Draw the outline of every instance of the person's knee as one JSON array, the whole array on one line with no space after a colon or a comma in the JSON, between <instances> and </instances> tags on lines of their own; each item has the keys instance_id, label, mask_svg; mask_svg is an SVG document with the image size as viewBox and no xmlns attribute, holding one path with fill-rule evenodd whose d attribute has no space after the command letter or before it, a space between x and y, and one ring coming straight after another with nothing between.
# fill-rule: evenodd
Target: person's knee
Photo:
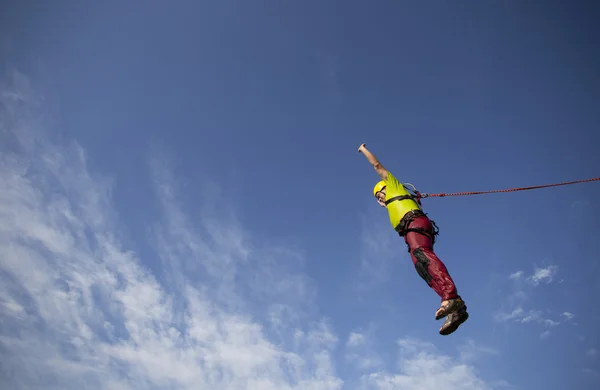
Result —
<instances>
[{"instance_id":1,"label":"person's knee","mask_svg":"<svg viewBox=\"0 0 600 390\"><path fill-rule=\"evenodd\" d=\"M426 251L433 251L433 246L431 242L432 241L424 240L414 240L406 242L408 250L409 253L413 253L415 251L419 250L423 252Z\"/></svg>"}]
</instances>

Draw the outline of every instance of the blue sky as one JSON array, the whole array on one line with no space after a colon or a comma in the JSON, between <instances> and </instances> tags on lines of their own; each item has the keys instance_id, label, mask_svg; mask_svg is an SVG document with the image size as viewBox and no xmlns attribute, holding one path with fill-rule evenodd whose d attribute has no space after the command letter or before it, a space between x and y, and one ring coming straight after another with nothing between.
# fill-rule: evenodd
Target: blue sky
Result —
<instances>
[{"instance_id":1,"label":"blue sky","mask_svg":"<svg viewBox=\"0 0 600 390\"><path fill-rule=\"evenodd\" d=\"M415 273L406 248L371 195L377 176L356 148L364 142L397 177L428 193L485 190L598 177L600 55L596 47L598 5L581 2L422 2L217 2L29 2L13 3L1 17L0 159L0 379L14 389L202 389L466 389L593 389L600 383L597 297L600 290L598 250L600 184L594 183L517 193L426 199L423 206L442 231L435 249L449 269L470 309L470 320L450 337L439 336L434 314L440 300Z\"/></svg>"}]
</instances>

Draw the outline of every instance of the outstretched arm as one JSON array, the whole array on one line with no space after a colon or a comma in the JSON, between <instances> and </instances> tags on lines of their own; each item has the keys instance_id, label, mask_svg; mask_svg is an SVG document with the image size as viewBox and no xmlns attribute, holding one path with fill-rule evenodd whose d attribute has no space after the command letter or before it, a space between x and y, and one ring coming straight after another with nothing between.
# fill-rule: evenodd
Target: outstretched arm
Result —
<instances>
[{"instance_id":1,"label":"outstretched arm","mask_svg":"<svg viewBox=\"0 0 600 390\"><path fill-rule=\"evenodd\" d=\"M372 153L367 149L365 144L363 142L358 149L359 152L363 153L369 162L374 168L378 175L386 182L388 177L388 172L386 169Z\"/></svg>"}]
</instances>

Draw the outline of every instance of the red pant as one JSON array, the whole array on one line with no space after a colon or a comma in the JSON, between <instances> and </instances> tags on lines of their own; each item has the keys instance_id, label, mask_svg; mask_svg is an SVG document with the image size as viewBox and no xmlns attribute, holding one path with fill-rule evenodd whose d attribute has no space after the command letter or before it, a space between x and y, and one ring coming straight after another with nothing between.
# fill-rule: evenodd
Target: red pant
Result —
<instances>
[{"instance_id":1,"label":"red pant","mask_svg":"<svg viewBox=\"0 0 600 390\"><path fill-rule=\"evenodd\" d=\"M414 229L422 229L432 234L432 238L420 232L409 231L405 234L404 238L407 245L414 265L418 273L436 293L440 296L442 300L452 299L458 297L457 289L443 262L437 256L433 250L434 240L432 239L434 231L431 221L427 216L419 216L406 225L407 230Z\"/></svg>"}]
</instances>

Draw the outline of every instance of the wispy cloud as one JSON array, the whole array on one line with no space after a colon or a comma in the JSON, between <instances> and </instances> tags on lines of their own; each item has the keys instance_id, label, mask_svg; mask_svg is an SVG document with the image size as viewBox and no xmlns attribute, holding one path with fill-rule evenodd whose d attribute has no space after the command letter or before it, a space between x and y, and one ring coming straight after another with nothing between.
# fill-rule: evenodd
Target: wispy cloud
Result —
<instances>
[{"instance_id":1,"label":"wispy cloud","mask_svg":"<svg viewBox=\"0 0 600 390\"><path fill-rule=\"evenodd\" d=\"M520 270L513 273L509 275L509 279L517 281L519 280L523 280L528 282L535 286L539 285L540 283L544 283L548 284L552 282L554 278L558 271L558 267L555 265L550 265L540 268L536 267L531 275L526 277L524 271Z\"/></svg>"},{"instance_id":2,"label":"wispy cloud","mask_svg":"<svg viewBox=\"0 0 600 390\"><path fill-rule=\"evenodd\" d=\"M510 321L522 323L536 323L551 327L559 325L559 322L551 319L545 318L540 310L525 310L521 307L517 307L517 308L510 312L501 312L496 314L495 318L499 321L503 322Z\"/></svg>"},{"instance_id":3,"label":"wispy cloud","mask_svg":"<svg viewBox=\"0 0 600 390\"><path fill-rule=\"evenodd\" d=\"M473 340L469 339L459 347L460 355L461 360L466 361L473 361L480 358L484 356L499 356L500 352L495 348L494 348L477 343Z\"/></svg>"},{"instance_id":4,"label":"wispy cloud","mask_svg":"<svg viewBox=\"0 0 600 390\"><path fill-rule=\"evenodd\" d=\"M378 354L374 346L374 335L376 328L372 325L366 331L356 330L349 334L346 344L346 358L354 367L362 372L379 368L383 366L384 362L383 358Z\"/></svg>"},{"instance_id":5,"label":"wispy cloud","mask_svg":"<svg viewBox=\"0 0 600 390\"><path fill-rule=\"evenodd\" d=\"M596 357L598 354L599 353L597 349L593 348L591 348L587 350L586 355L589 357Z\"/></svg>"},{"instance_id":6,"label":"wispy cloud","mask_svg":"<svg viewBox=\"0 0 600 390\"><path fill-rule=\"evenodd\" d=\"M574 314L569 312L563 312L562 315L564 317L568 320L570 320L574 318Z\"/></svg>"},{"instance_id":7,"label":"wispy cloud","mask_svg":"<svg viewBox=\"0 0 600 390\"><path fill-rule=\"evenodd\" d=\"M111 199L111 181L91 174L86 165L85 151L75 144L61 145L51 143L42 132L42 124L34 105L27 104L31 92L12 83L15 94L4 93L2 97L2 144L11 146L11 152L3 153L0 162L0 250L1 256L0 293L3 330L0 340L4 369L2 382L13 387L41 388L50 385L66 389L85 388L136 389L169 388L186 389L208 388L215 389L248 388L273 389L339 389L343 383L335 372L331 354L337 343L337 337L325 319L311 318L299 323L304 302L311 302L313 288L301 270L303 262L302 255L288 248L252 240L232 216L226 213L192 222L178 201L174 176L159 161L152 164L152 173L164 216L157 222L153 239L165 273L152 273L139 256L125 247L119 238L121 224Z\"/></svg>"},{"instance_id":8,"label":"wispy cloud","mask_svg":"<svg viewBox=\"0 0 600 390\"><path fill-rule=\"evenodd\" d=\"M528 278L535 286L543 282L546 283L551 283L554 277L557 272L557 265L552 265L542 268L536 268L533 274Z\"/></svg>"},{"instance_id":9,"label":"wispy cloud","mask_svg":"<svg viewBox=\"0 0 600 390\"><path fill-rule=\"evenodd\" d=\"M360 279L356 284L356 289L360 292L366 291L389 280L394 259L402 253L406 253L406 249L403 248L404 243L401 239L386 222L386 210L375 210L384 213L379 215L373 213L369 213L361 216L361 260L359 272Z\"/></svg>"},{"instance_id":10,"label":"wispy cloud","mask_svg":"<svg viewBox=\"0 0 600 390\"><path fill-rule=\"evenodd\" d=\"M379 371L381 361L371 332L357 330L346 338L338 336L331 321L314 315L317 299L315 284L306 276L302 252L281 242L258 241L235 219L235 211L207 201L197 208L208 211L193 220L178 196L178 180L165 158L152 158L149 171L162 209L149 238L160 262L155 265L126 246L120 238L125 224L112 200L113 182L88 170L85 150L75 143L56 144L45 130L34 89L19 74L9 80L1 95L0 174L0 319L2 326L0 357L3 362L0 381L10 388L112 389L119 390L171 388L181 390L189 389L336 390L345 385L336 370L335 351L345 339L349 357L364 370L363 384L370 389L388 389L393 383L407 390L452 386L467 389L489 389L473 367L414 340L401 340L402 354L397 370Z\"/></svg>"},{"instance_id":11,"label":"wispy cloud","mask_svg":"<svg viewBox=\"0 0 600 390\"><path fill-rule=\"evenodd\" d=\"M399 358L397 364L397 372L380 371L375 373L367 374L362 377L363 389L368 390L400 389L407 390L432 390L442 388L455 388L481 390L499 389L510 387L506 381L499 381L494 384L482 381L473 367L464 361L440 352L433 344L408 338L398 340L399 350Z\"/></svg>"},{"instance_id":12,"label":"wispy cloud","mask_svg":"<svg viewBox=\"0 0 600 390\"><path fill-rule=\"evenodd\" d=\"M542 312L539 310L530 310L525 316L520 319L520 322L525 323L532 323L532 322L544 324L544 325L552 327L552 326L556 326L560 323L559 322L549 319L545 318L542 316Z\"/></svg>"},{"instance_id":13,"label":"wispy cloud","mask_svg":"<svg viewBox=\"0 0 600 390\"><path fill-rule=\"evenodd\" d=\"M524 271L520 270L510 274L508 278L511 282L512 293L508 294L502 310L498 310L494 315L495 320L501 322L509 322L527 324L535 323L541 325L545 328L550 328L558 326L560 322L558 315L552 315L548 312L543 311L536 308L527 308L527 306L532 306L530 302L534 293L534 289L542 283L551 283L557 272L557 266L553 265L541 268L536 267L531 275L527 276ZM574 315L569 312L564 312L559 315L567 320L573 319ZM548 338L551 334L549 329L545 329L540 336L543 339Z\"/></svg>"},{"instance_id":14,"label":"wispy cloud","mask_svg":"<svg viewBox=\"0 0 600 390\"><path fill-rule=\"evenodd\" d=\"M518 271L514 273L513 273L508 277L513 280L518 280L523 278L524 272L522 271Z\"/></svg>"},{"instance_id":15,"label":"wispy cloud","mask_svg":"<svg viewBox=\"0 0 600 390\"><path fill-rule=\"evenodd\" d=\"M586 374L590 376L593 380L598 381L600 381L600 372L597 370L588 368L584 368L582 371Z\"/></svg>"},{"instance_id":16,"label":"wispy cloud","mask_svg":"<svg viewBox=\"0 0 600 390\"><path fill-rule=\"evenodd\" d=\"M540 339L544 340L550 337L551 332L548 330L545 331L540 334Z\"/></svg>"}]
</instances>

